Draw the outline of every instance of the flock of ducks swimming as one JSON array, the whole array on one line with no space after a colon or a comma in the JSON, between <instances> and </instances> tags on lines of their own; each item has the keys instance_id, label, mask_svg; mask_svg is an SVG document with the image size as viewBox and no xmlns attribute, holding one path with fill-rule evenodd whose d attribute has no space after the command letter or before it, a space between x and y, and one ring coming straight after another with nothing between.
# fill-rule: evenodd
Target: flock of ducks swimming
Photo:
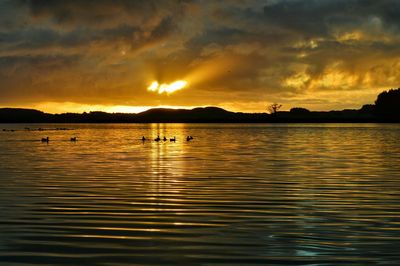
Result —
<instances>
[{"instance_id":1,"label":"flock of ducks swimming","mask_svg":"<svg viewBox=\"0 0 400 266\"><path fill-rule=\"evenodd\" d=\"M154 139L154 141L159 142L162 140L165 142L168 139L164 136L161 140L160 136L156 136L158 137ZM49 137L46 137L41 139L41 142L46 142L47 144L50 140ZM75 142L77 141L77 137L73 137L69 139L71 142ZM176 142L176 138L174 135L174 137L169 139L171 143L172 142ZM192 136L187 136L186 139L188 141L190 141L194 139ZM141 140L144 142L150 140L143 136L142 136Z\"/></svg>"},{"instance_id":2,"label":"flock of ducks swimming","mask_svg":"<svg viewBox=\"0 0 400 266\"><path fill-rule=\"evenodd\" d=\"M39 128L35 129L27 127L26 126L23 130L21 129L2 129L3 132L10 132L23 131L62 131L71 130L73 129L63 128Z\"/></svg>"},{"instance_id":3,"label":"flock of ducks swimming","mask_svg":"<svg viewBox=\"0 0 400 266\"><path fill-rule=\"evenodd\" d=\"M47 138L43 138L42 137L41 142L46 142L47 144L50 140L49 137L45 137ZM71 138L70 139L71 142L76 142L77 141L77 137L73 137Z\"/></svg>"},{"instance_id":4,"label":"flock of ducks swimming","mask_svg":"<svg viewBox=\"0 0 400 266\"><path fill-rule=\"evenodd\" d=\"M160 136L156 136L158 137L153 140L156 142L160 142L161 140L164 141L164 142L168 140L165 136L161 139ZM174 137L169 139L171 143L172 142L176 142L176 140L177 140L175 136ZM193 137L192 136L188 136L187 135L186 140L189 141L193 140ZM149 140L149 139L143 136L142 136L141 140L144 142Z\"/></svg>"}]
</instances>

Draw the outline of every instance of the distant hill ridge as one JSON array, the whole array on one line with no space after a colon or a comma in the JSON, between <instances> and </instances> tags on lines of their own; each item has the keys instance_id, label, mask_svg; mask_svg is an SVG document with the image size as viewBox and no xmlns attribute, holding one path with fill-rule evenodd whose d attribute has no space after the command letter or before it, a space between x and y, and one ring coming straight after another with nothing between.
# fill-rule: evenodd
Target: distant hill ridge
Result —
<instances>
[{"instance_id":1,"label":"distant hill ridge","mask_svg":"<svg viewBox=\"0 0 400 266\"><path fill-rule=\"evenodd\" d=\"M364 105L360 110L350 110L319 112L311 111L301 107L293 108L290 111L278 112L272 114L264 113L251 113L233 112L217 107L198 107L190 110L186 109L153 108L143 112L135 114L121 113L108 113L98 111L80 114L76 113L50 114L38 110L18 108L0 108L0 123L271 123L294 122L393 122L397 123L400 122L400 89L394 89L380 93L374 104Z\"/></svg>"},{"instance_id":2,"label":"distant hill ridge","mask_svg":"<svg viewBox=\"0 0 400 266\"><path fill-rule=\"evenodd\" d=\"M0 108L0 123L114 123L125 123L168 122L237 122L241 121L258 122L263 122L269 115L265 113L261 114L248 114L231 112L217 107L200 107L192 109L179 109L157 108L151 109L137 114L131 113L110 113L98 111L80 114L76 113L51 114L32 109L14 108Z\"/></svg>"}]
</instances>

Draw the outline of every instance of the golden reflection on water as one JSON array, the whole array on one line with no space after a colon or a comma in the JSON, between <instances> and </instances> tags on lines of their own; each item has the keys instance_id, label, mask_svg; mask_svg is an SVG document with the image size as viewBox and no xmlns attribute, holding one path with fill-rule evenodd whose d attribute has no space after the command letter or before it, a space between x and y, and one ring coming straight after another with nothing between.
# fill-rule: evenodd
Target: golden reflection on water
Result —
<instances>
[{"instance_id":1,"label":"golden reflection on water","mask_svg":"<svg viewBox=\"0 0 400 266\"><path fill-rule=\"evenodd\" d=\"M148 195L151 197L160 197L167 188L170 193L178 194L180 190L174 187L174 183L179 182L179 179L184 175L185 169L185 160L177 160L176 157L185 153L186 141L184 133L186 132L185 128L185 124L174 124L171 131L171 125L165 124L151 124L151 142L144 142L143 145L150 145L150 158L151 176L148 177L151 179ZM155 138L160 137L161 141L157 142L152 140L157 139ZM170 138L176 138L176 141L171 142ZM162 139L166 137L166 142Z\"/></svg>"},{"instance_id":2,"label":"golden reflection on water","mask_svg":"<svg viewBox=\"0 0 400 266\"><path fill-rule=\"evenodd\" d=\"M0 133L0 209L2 217L0 224L0 263L43 264L51 260L56 264L74 265L91 264L149 264L190 265L213 264L346 264L384 264L399 260L397 245L400 238L400 173L400 125L259 125L148 124L122 125L64 125L75 130L69 131L26 132L22 131ZM49 144L39 142L40 138L49 135ZM186 135L192 135L196 138L191 143L185 140ZM157 136L169 138L165 141L153 142ZM77 136L78 140L75 144L68 140L72 136ZM141 142L141 136L146 136L150 141ZM176 143L168 140L173 136L177 137Z\"/></svg>"}]
</instances>

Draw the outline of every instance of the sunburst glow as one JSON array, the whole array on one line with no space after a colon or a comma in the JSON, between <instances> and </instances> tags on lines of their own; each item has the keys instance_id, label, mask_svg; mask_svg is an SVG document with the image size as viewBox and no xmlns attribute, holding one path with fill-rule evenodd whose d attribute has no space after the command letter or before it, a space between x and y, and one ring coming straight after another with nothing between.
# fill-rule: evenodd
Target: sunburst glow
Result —
<instances>
[{"instance_id":1,"label":"sunburst glow","mask_svg":"<svg viewBox=\"0 0 400 266\"><path fill-rule=\"evenodd\" d=\"M181 80L179 80L172 83L168 84L165 83L161 84L160 85L157 81L153 81L149 87L148 86L148 91L154 92L158 92L160 94L166 93L169 94L182 89L187 86L187 81Z\"/></svg>"}]
</instances>

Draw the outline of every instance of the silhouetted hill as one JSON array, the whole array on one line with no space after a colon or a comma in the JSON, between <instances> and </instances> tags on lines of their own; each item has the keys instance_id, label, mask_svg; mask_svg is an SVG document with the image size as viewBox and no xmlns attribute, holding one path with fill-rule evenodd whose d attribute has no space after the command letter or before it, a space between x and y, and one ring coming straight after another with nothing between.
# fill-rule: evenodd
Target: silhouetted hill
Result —
<instances>
[{"instance_id":1,"label":"silhouetted hill","mask_svg":"<svg viewBox=\"0 0 400 266\"><path fill-rule=\"evenodd\" d=\"M304 108L299 107L293 108L289 111L278 112L273 115L265 113L250 113L232 112L216 107L201 107L190 110L184 109L176 109L154 108L138 114L92 112L79 114L75 113L53 114L48 114L37 110L16 108L6 108L0 109L0 123L246 123L270 123L325 122L329 123L336 122L400 122L400 89L385 91L378 95L375 105L371 104L365 105L359 110L349 110L320 112L310 111Z\"/></svg>"},{"instance_id":2,"label":"silhouetted hill","mask_svg":"<svg viewBox=\"0 0 400 266\"><path fill-rule=\"evenodd\" d=\"M140 113L135 116L135 122L186 122L203 123L210 122L208 123L217 122L263 122L268 116L268 114L248 114L231 112L217 107L207 107L203 108L195 108L191 110L183 109L151 109L147 111Z\"/></svg>"},{"instance_id":3,"label":"silhouetted hill","mask_svg":"<svg viewBox=\"0 0 400 266\"><path fill-rule=\"evenodd\" d=\"M0 122L5 123L12 123L21 122L28 123L40 121L47 121L52 115L36 110L32 109L12 108L3 108L1 109L0 110Z\"/></svg>"}]
</instances>

